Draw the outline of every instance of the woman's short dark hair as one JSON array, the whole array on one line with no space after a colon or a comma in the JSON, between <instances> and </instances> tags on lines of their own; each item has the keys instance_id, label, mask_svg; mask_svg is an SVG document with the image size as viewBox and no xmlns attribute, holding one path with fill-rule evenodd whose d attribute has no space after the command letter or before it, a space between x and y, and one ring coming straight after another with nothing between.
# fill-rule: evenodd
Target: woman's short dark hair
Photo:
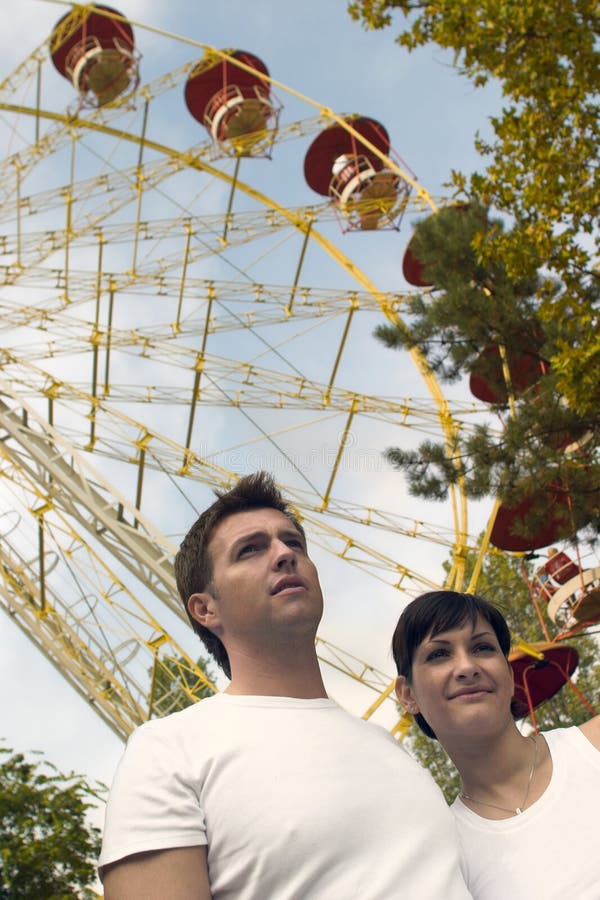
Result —
<instances>
[{"instance_id":1,"label":"woman's short dark hair","mask_svg":"<svg viewBox=\"0 0 600 900\"><path fill-rule=\"evenodd\" d=\"M410 685L412 678L412 670L414 655L421 643L429 636L434 637L440 633L460 627L468 621L474 626L479 615L486 620L493 628L504 656L508 658L511 645L510 631L504 617L497 607L477 595L446 590L440 590L424 593L408 604L399 619L392 640L392 651L399 675L404 676ZM414 718L422 731L431 738L436 739L435 733L421 714L417 713Z\"/></svg>"}]
</instances>

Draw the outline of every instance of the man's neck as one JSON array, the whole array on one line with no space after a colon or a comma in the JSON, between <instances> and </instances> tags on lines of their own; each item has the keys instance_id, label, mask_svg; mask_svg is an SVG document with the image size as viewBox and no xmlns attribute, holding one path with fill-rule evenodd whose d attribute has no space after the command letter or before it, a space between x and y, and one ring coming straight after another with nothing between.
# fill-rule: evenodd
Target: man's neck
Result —
<instances>
[{"instance_id":1,"label":"man's neck","mask_svg":"<svg viewBox=\"0 0 600 900\"><path fill-rule=\"evenodd\" d=\"M230 658L232 677L226 692L230 694L264 696L282 696L302 699L323 698L327 696L315 652L308 656L305 652L295 659L293 654L288 654L279 659L272 654L266 655L237 654L230 652Z\"/></svg>"}]
</instances>

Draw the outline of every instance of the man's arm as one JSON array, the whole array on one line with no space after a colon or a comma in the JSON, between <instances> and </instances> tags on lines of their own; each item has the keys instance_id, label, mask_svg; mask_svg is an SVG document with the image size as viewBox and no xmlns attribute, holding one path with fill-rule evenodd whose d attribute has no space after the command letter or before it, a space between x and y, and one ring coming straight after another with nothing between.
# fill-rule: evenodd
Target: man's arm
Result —
<instances>
[{"instance_id":1,"label":"man's arm","mask_svg":"<svg viewBox=\"0 0 600 900\"><path fill-rule=\"evenodd\" d=\"M104 896L106 900L211 900L207 861L207 851L205 846L177 848L153 852L135 854L106 867L103 872Z\"/></svg>"},{"instance_id":2,"label":"man's arm","mask_svg":"<svg viewBox=\"0 0 600 900\"><path fill-rule=\"evenodd\" d=\"M600 715L598 715L581 725L580 729L590 742L600 751Z\"/></svg>"}]
</instances>

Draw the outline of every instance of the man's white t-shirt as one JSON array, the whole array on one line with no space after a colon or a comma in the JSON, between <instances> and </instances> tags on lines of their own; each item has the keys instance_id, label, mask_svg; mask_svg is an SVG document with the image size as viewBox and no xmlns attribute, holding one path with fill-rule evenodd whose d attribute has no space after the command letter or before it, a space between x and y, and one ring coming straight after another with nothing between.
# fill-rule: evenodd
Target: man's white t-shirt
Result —
<instances>
[{"instance_id":1,"label":"man's white t-shirt","mask_svg":"<svg viewBox=\"0 0 600 900\"><path fill-rule=\"evenodd\" d=\"M418 900L463 900L470 897L460 871L458 844L453 818L433 780L384 729L351 716L330 699L300 699L219 694L164 719L151 720L133 733L115 777L107 809L101 867L138 852L207 844L209 877L213 900L389 900L403 897Z\"/></svg>"}]
</instances>

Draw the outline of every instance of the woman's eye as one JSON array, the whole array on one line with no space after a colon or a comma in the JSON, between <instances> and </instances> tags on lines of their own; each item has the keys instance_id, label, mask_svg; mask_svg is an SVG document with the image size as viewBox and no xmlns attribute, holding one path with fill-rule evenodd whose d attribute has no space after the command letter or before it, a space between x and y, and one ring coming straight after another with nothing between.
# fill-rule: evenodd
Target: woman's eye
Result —
<instances>
[{"instance_id":1,"label":"woman's eye","mask_svg":"<svg viewBox=\"0 0 600 900\"><path fill-rule=\"evenodd\" d=\"M433 661L437 659L444 658L447 654L447 650L441 648L429 652L426 657L426 661Z\"/></svg>"},{"instance_id":2,"label":"woman's eye","mask_svg":"<svg viewBox=\"0 0 600 900\"><path fill-rule=\"evenodd\" d=\"M493 644L487 643L482 643L484 644L479 644L474 648L476 652L496 652L497 648Z\"/></svg>"}]
</instances>

